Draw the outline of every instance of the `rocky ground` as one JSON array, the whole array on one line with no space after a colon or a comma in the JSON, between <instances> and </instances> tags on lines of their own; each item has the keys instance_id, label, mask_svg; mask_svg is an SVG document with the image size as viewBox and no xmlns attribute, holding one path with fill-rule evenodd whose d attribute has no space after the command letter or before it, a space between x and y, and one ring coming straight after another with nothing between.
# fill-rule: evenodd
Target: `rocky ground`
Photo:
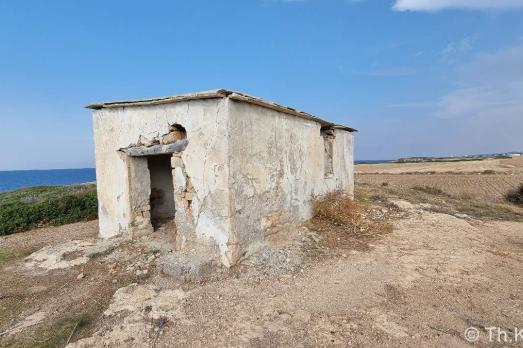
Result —
<instances>
[{"instance_id":1,"label":"rocky ground","mask_svg":"<svg viewBox=\"0 0 523 348\"><path fill-rule=\"evenodd\" d=\"M98 241L96 221L31 231L0 238L0 346L140 347L279 346L409 346L416 347L469 346L464 334L467 327L476 327L480 335L478 346L523 345L523 339L509 334L505 343L489 342L488 328L496 327L513 332L514 327L523 328L523 300L520 295L523 284L523 223L475 217L437 206L444 198L431 201L417 199L415 195L398 195L379 186L365 186L360 189L358 200L372 203L372 209L364 212L363 218L391 222L393 229L356 235L320 228L311 223L293 227L275 236L254 255L238 266L226 270L196 253L180 254L169 249L167 230L134 242L122 240Z\"/></svg>"}]
</instances>

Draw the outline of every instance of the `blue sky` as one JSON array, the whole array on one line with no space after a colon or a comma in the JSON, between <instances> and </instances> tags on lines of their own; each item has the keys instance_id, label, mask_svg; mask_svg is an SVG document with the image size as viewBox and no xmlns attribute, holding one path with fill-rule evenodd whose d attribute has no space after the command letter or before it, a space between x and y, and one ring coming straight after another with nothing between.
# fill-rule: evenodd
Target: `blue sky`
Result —
<instances>
[{"instance_id":1,"label":"blue sky","mask_svg":"<svg viewBox=\"0 0 523 348\"><path fill-rule=\"evenodd\" d=\"M90 112L82 106L97 101L160 96L222 87L238 90L286 104L359 129L356 139L356 159L385 159L417 155L445 155L523 150L523 0L337 0L149 1L26 1L0 1L0 138L0 170L19 169L92 167L94 163Z\"/></svg>"}]
</instances>

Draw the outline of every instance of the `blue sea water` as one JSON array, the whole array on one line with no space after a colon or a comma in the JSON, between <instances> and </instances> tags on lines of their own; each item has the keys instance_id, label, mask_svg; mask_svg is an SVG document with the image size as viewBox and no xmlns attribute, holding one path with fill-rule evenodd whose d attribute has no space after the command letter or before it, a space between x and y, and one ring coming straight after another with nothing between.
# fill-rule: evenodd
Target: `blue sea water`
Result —
<instances>
[{"instance_id":1,"label":"blue sea water","mask_svg":"<svg viewBox=\"0 0 523 348\"><path fill-rule=\"evenodd\" d=\"M42 170L29 170L7 171L0 171L0 192L10 191L22 188L37 186L42 186L63 185L76 184L96 181L95 170L94 168L86 168L82 169L64 169ZM357 164L373 164L391 162L388 160L362 160L354 162Z\"/></svg>"},{"instance_id":2,"label":"blue sea water","mask_svg":"<svg viewBox=\"0 0 523 348\"><path fill-rule=\"evenodd\" d=\"M46 186L63 185L76 184L96 181L95 170L94 168L86 168L82 169L64 169L42 170L29 170L7 171L0 171L0 192L10 191L22 188L36 186Z\"/></svg>"}]
</instances>

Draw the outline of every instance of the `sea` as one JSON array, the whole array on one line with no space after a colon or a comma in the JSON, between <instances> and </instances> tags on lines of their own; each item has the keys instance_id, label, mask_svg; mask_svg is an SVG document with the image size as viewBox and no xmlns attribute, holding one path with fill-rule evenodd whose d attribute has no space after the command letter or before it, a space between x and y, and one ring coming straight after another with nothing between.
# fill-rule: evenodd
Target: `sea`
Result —
<instances>
[{"instance_id":1,"label":"sea","mask_svg":"<svg viewBox=\"0 0 523 348\"><path fill-rule=\"evenodd\" d=\"M36 186L45 186L66 185L92 182L96 182L95 169L93 168L85 168L81 169L62 169L40 170L27 170L5 171L0 171L0 192L12 191L18 189ZM390 160L356 160L355 164L374 164L390 162Z\"/></svg>"},{"instance_id":2,"label":"sea","mask_svg":"<svg viewBox=\"0 0 523 348\"><path fill-rule=\"evenodd\" d=\"M36 186L47 186L66 185L92 182L96 181L95 168L84 168L82 169L62 169L40 170L27 170L5 171L0 171L0 192L12 191L18 189Z\"/></svg>"}]
</instances>

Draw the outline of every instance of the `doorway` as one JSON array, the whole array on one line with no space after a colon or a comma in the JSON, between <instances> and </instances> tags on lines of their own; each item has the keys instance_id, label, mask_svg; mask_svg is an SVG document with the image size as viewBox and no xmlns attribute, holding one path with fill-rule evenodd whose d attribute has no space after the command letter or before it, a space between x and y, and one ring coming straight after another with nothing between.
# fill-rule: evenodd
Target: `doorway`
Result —
<instances>
[{"instance_id":1,"label":"doorway","mask_svg":"<svg viewBox=\"0 0 523 348\"><path fill-rule=\"evenodd\" d=\"M151 192L150 197L151 222L155 230L160 226L174 219L175 213L174 191L173 178L171 164L171 157L170 153L165 155L156 155L147 157L148 166L150 177Z\"/></svg>"}]
</instances>

